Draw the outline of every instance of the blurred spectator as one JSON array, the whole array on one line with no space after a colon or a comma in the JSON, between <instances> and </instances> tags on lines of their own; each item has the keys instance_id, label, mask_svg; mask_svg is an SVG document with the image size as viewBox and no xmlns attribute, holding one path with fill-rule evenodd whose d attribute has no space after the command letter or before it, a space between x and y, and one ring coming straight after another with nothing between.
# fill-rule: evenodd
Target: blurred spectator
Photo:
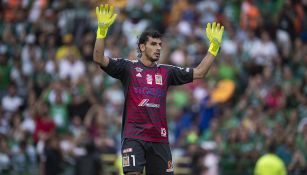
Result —
<instances>
[{"instance_id":1,"label":"blurred spectator","mask_svg":"<svg viewBox=\"0 0 307 175\"><path fill-rule=\"evenodd\" d=\"M98 152L95 146L95 143L91 140L90 140L85 144L86 154L82 156L81 156L76 159L75 174L76 175L85 175L83 174L90 175L103 175L103 173L102 162Z\"/></svg>"},{"instance_id":2,"label":"blurred spectator","mask_svg":"<svg viewBox=\"0 0 307 175\"><path fill-rule=\"evenodd\" d=\"M135 48L137 44L137 40L139 35L149 26L149 21L144 18L142 18L143 14L143 13L140 8L139 10L137 7L133 7L135 8L130 10L132 11L128 11L129 18L123 22L122 27L123 36L127 38L129 48Z\"/></svg>"},{"instance_id":3,"label":"blurred spectator","mask_svg":"<svg viewBox=\"0 0 307 175\"><path fill-rule=\"evenodd\" d=\"M2 135L0 135L0 149L1 147L0 152L0 173L8 173L10 168L10 162L9 153L9 149L7 143L6 141L5 143L5 137Z\"/></svg>"},{"instance_id":4,"label":"blurred spectator","mask_svg":"<svg viewBox=\"0 0 307 175\"><path fill-rule=\"evenodd\" d=\"M51 136L46 142L46 143L43 154L41 158L41 163L40 161L41 167L41 169L40 169L43 175L59 175L63 172L64 166L63 168L64 165L62 151L61 153L59 142L59 138L55 136Z\"/></svg>"},{"instance_id":5,"label":"blurred spectator","mask_svg":"<svg viewBox=\"0 0 307 175\"><path fill-rule=\"evenodd\" d=\"M48 106L43 102L39 102L35 105L37 105L36 113L34 114L35 116L35 123L34 140L36 144L39 140L43 140L44 141L48 139L54 133L56 125L55 124L53 120L49 117L48 112Z\"/></svg>"},{"instance_id":6,"label":"blurred spectator","mask_svg":"<svg viewBox=\"0 0 307 175\"><path fill-rule=\"evenodd\" d=\"M9 86L11 73L12 71L12 67L10 63L8 61L7 57L4 53L0 53L0 78L1 76L0 83L0 98L2 98L4 96L8 86Z\"/></svg>"},{"instance_id":7,"label":"blurred spectator","mask_svg":"<svg viewBox=\"0 0 307 175\"><path fill-rule=\"evenodd\" d=\"M11 115L13 113L18 111L19 109L23 104L23 99L17 94L17 90L15 84L11 83L8 87L7 93L2 99L1 103L3 111L2 115L6 115L7 114Z\"/></svg>"},{"instance_id":8,"label":"blurred spectator","mask_svg":"<svg viewBox=\"0 0 307 175\"><path fill-rule=\"evenodd\" d=\"M74 38L72 34L70 33L66 34L65 34L62 39L63 45L62 45L57 49L55 57L57 61L59 61L68 56L76 59L80 59L81 57L80 51L79 51L78 47L74 44L73 40Z\"/></svg>"},{"instance_id":9,"label":"blurred spectator","mask_svg":"<svg viewBox=\"0 0 307 175\"><path fill-rule=\"evenodd\" d=\"M58 131L61 132L67 132L68 126L69 117L68 114L68 104L71 103L71 94L65 89L64 85L65 84L60 81L55 81L50 89L47 89L44 93L44 97L46 102L48 102L49 106L49 114L55 123Z\"/></svg>"},{"instance_id":10,"label":"blurred spectator","mask_svg":"<svg viewBox=\"0 0 307 175\"><path fill-rule=\"evenodd\" d=\"M261 68L263 67L261 66L271 66L273 62L274 58L275 60L277 55L277 50L276 45L272 40L268 32L269 31L262 31L261 34L261 41L256 43L251 51L251 56L254 60L255 64Z\"/></svg>"},{"instance_id":11,"label":"blurred spectator","mask_svg":"<svg viewBox=\"0 0 307 175\"><path fill-rule=\"evenodd\" d=\"M68 50L66 55L58 62L59 70L59 75L61 79L68 80L75 82L85 73L85 66L83 62L75 57L72 52L71 50Z\"/></svg>"},{"instance_id":12,"label":"blurred spectator","mask_svg":"<svg viewBox=\"0 0 307 175\"><path fill-rule=\"evenodd\" d=\"M262 21L260 14L259 9L254 2L254 0L244 0L241 6L240 23L241 28L243 29L247 29L256 30L260 25Z\"/></svg>"},{"instance_id":13,"label":"blurred spectator","mask_svg":"<svg viewBox=\"0 0 307 175\"><path fill-rule=\"evenodd\" d=\"M273 175L286 175L287 173L286 167L285 166L283 162L275 153L276 149L276 145L274 143L270 143L270 145L268 145L268 153L264 155L257 161L255 169L255 175L264 175L268 174Z\"/></svg>"}]
</instances>

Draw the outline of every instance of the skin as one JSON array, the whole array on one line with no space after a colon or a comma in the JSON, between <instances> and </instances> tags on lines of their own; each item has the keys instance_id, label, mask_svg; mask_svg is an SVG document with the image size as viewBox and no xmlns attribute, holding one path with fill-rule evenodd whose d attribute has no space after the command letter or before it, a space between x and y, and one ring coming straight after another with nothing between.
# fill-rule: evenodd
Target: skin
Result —
<instances>
[{"instance_id":1,"label":"skin","mask_svg":"<svg viewBox=\"0 0 307 175\"><path fill-rule=\"evenodd\" d=\"M144 44L142 44L140 45L140 49L142 54L141 59L140 59L142 63L146 66L151 67L155 65L155 61L156 62L159 60L162 48L162 44L161 39L156 38L148 37L148 41Z\"/></svg>"}]
</instances>

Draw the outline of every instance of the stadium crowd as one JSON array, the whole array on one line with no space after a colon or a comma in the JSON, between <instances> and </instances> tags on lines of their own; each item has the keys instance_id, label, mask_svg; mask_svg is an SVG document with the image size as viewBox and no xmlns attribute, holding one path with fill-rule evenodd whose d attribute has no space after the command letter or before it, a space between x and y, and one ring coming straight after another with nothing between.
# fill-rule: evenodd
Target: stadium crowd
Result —
<instances>
[{"instance_id":1,"label":"stadium crowd","mask_svg":"<svg viewBox=\"0 0 307 175\"><path fill-rule=\"evenodd\" d=\"M0 7L0 174L8 175L59 174L72 174L81 155L85 155L85 147L92 139L97 154L117 154L120 149L121 111L124 99L120 83L106 74L92 62L92 57L97 25L94 8L102 2L113 3L119 16L108 33L106 55L117 58L137 59L136 51L138 35L147 28L155 28L163 33L163 52L160 62L185 67L193 67L198 64L206 53L208 46L204 30L207 22L217 21L222 23L225 27L221 51L206 77L202 80L178 87L170 88L168 96L168 109L170 140L174 158L188 156L192 160L190 167L193 175L253 174L256 160L266 152L267 146L273 142L277 144L276 154L283 160L289 175L307 175L307 0L139 0L112 0L108 1L86 0L2 0ZM102 174L107 174L102 165Z\"/></svg>"}]
</instances>

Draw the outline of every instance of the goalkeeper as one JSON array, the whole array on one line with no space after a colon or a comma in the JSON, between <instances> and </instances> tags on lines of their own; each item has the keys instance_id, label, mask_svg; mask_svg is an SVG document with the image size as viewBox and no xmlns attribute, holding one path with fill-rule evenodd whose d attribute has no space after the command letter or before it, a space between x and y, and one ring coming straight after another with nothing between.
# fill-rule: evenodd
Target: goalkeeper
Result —
<instances>
[{"instance_id":1,"label":"goalkeeper","mask_svg":"<svg viewBox=\"0 0 307 175\"><path fill-rule=\"evenodd\" d=\"M218 53L222 39L224 27L219 24L213 23L208 23L206 30L207 37L210 42L210 46L208 52L199 65L195 68L185 68L168 65L158 64L162 48L161 34L154 30L145 31L139 36L138 47L140 54L139 58L135 60L112 58L104 56L105 40L109 27L113 24L118 14L114 14L113 6L106 4L96 8L96 12L98 23L97 35L93 55L93 61L99 65L107 74L121 81L125 96L125 100L122 121L122 158L123 172L127 175L141 175L145 166L146 174L157 175L174 175L173 168L172 158L168 140L168 130L166 112L166 95L168 86L185 84L191 82L195 79L200 79L204 77L208 71Z\"/></svg>"}]
</instances>

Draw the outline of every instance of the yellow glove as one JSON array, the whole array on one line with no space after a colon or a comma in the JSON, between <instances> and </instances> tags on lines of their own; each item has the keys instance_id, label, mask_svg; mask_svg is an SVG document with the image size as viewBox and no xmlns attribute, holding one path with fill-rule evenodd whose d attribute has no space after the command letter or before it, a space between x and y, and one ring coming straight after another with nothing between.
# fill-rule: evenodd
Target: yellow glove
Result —
<instances>
[{"instance_id":1,"label":"yellow glove","mask_svg":"<svg viewBox=\"0 0 307 175\"><path fill-rule=\"evenodd\" d=\"M107 34L107 32L109 28L114 22L117 16L118 15L113 13L114 9L115 8L111 5L106 4L104 5L100 5L100 7L96 7L96 15L98 23L97 35L96 36L97 39L101 38L105 38Z\"/></svg>"},{"instance_id":2,"label":"yellow glove","mask_svg":"<svg viewBox=\"0 0 307 175\"><path fill-rule=\"evenodd\" d=\"M224 26L222 26L218 23L216 26L216 22L213 22L212 26L211 28L211 23L208 23L207 26L206 30L207 38L208 38L210 42L210 46L208 50L212 55L216 56L219 50L222 39L222 37L224 30Z\"/></svg>"}]
</instances>

